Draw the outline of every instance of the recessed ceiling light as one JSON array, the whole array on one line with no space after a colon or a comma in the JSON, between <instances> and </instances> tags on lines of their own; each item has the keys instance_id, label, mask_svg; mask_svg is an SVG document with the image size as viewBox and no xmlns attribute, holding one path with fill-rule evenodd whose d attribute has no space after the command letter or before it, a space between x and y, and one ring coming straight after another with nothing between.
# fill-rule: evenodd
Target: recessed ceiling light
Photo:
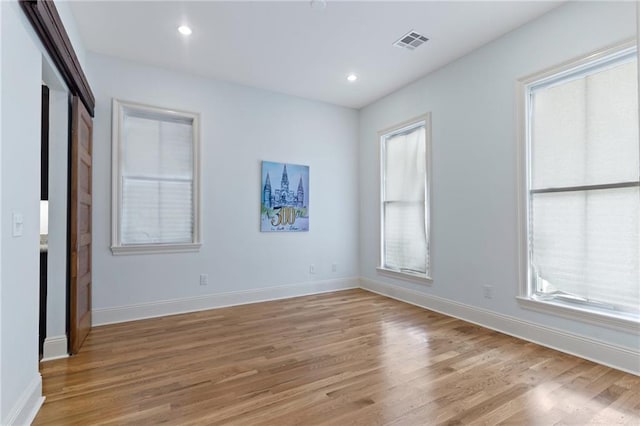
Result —
<instances>
[{"instance_id":1,"label":"recessed ceiling light","mask_svg":"<svg viewBox=\"0 0 640 426\"><path fill-rule=\"evenodd\" d=\"M192 34L192 31L190 27L185 25L182 25L178 27L178 31L183 35L187 36Z\"/></svg>"},{"instance_id":2,"label":"recessed ceiling light","mask_svg":"<svg viewBox=\"0 0 640 426\"><path fill-rule=\"evenodd\" d=\"M350 82L355 82L358 78L358 76L356 74L352 73L347 76L347 80Z\"/></svg>"},{"instance_id":3,"label":"recessed ceiling light","mask_svg":"<svg viewBox=\"0 0 640 426\"><path fill-rule=\"evenodd\" d=\"M313 9L322 10L326 8L326 0L311 0L310 3L310 4Z\"/></svg>"}]
</instances>

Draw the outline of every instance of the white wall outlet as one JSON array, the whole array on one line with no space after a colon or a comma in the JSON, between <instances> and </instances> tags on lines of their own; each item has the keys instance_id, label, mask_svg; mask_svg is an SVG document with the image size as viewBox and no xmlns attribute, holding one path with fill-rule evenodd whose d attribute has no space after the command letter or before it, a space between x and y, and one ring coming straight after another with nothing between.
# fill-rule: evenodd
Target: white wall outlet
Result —
<instances>
[{"instance_id":1,"label":"white wall outlet","mask_svg":"<svg viewBox=\"0 0 640 426\"><path fill-rule=\"evenodd\" d=\"M333 263L331 267L332 272L337 272L338 265L336 264L338 263Z\"/></svg>"},{"instance_id":2,"label":"white wall outlet","mask_svg":"<svg viewBox=\"0 0 640 426\"><path fill-rule=\"evenodd\" d=\"M23 235L24 225L24 218L22 213L13 212L12 217L12 236L14 237L18 237Z\"/></svg>"},{"instance_id":3,"label":"white wall outlet","mask_svg":"<svg viewBox=\"0 0 640 426\"><path fill-rule=\"evenodd\" d=\"M493 286L489 285L484 285L483 288L483 292L484 298L491 299L493 298L494 291L493 290Z\"/></svg>"},{"instance_id":4,"label":"white wall outlet","mask_svg":"<svg viewBox=\"0 0 640 426\"><path fill-rule=\"evenodd\" d=\"M201 274L199 283L201 286L205 286L208 285L208 274Z\"/></svg>"},{"instance_id":5,"label":"white wall outlet","mask_svg":"<svg viewBox=\"0 0 640 426\"><path fill-rule=\"evenodd\" d=\"M311 274L315 274L316 272L315 265L311 264L309 267L309 273Z\"/></svg>"}]
</instances>

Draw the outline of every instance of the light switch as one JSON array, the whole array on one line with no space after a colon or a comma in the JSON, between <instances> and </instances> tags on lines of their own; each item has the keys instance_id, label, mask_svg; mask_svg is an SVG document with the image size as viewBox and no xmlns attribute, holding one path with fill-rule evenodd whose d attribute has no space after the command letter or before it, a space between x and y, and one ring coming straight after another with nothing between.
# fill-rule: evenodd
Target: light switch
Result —
<instances>
[{"instance_id":1,"label":"light switch","mask_svg":"<svg viewBox=\"0 0 640 426\"><path fill-rule=\"evenodd\" d=\"M24 223L24 221L23 214L19 213L13 213L12 216L12 233L13 237L18 237L23 235Z\"/></svg>"}]
</instances>

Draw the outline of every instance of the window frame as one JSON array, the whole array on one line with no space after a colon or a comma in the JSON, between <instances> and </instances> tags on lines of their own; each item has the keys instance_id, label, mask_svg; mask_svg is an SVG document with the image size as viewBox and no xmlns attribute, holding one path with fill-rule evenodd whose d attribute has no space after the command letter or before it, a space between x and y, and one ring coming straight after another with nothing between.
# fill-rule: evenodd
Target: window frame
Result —
<instances>
[{"instance_id":1,"label":"window frame","mask_svg":"<svg viewBox=\"0 0 640 426\"><path fill-rule=\"evenodd\" d=\"M637 43L634 38L624 42L604 48L519 79L516 84L518 144L517 154L518 180L518 237L519 279L517 301L522 308L623 331L640 332L640 318L590 306L556 300L541 300L534 297L535 291L532 275L532 254L529 240L530 212L529 196L530 192L530 175L531 171L530 152L531 143L530 136L530 92L532 88L538 88L558 82L582 69L589 69L600 64L605 64L614 57L623 57L626 51L637 49ZM548 193L561 191L569 188L549 189ZM590 187L608 187L612 185L590 185Z\"/></svg>"},{"instance_id":2,"label":"window frame","mask_svg":"<svg viewBox=\"0 0 640 426\"><path fill-rule=\"evenodd\" d=\"M112 224L112 233L111 250L114 255L121 255L167 253L194 252L199 250L202 244L201 227L201 197L200 182L201 178L200 155L200 117L197 113L147 105L113 98L112 104ZM127 110L171 118L187 119L192 121L193 151L193 226L192 241L188 243L173 243L125 244L121 243L122 201L122 174L123 120Z\"/></svg>"},{"instance_id":3,"label":"window frame","mask_svg":"<svg viewBox=\"0 0 640 426\"><path fill-rule=\"evenodd\" d=\"M379 148L379 219L379 254L378 265L376 269L379 274L394 278L405 280L417 283L431 285L433 281L432 276L432 267L431 220L431 183L432 179L431 150L431 111L417 116L377 132ZM392 269L385 266L384 239L384 210L385 196L384 192L385 174L385 140L389 137L421 125L424 126L425 136L425 165L426 169L425 178L425 223L428 254L426 272L422 274Z\"/></svg>"}]
</instances>

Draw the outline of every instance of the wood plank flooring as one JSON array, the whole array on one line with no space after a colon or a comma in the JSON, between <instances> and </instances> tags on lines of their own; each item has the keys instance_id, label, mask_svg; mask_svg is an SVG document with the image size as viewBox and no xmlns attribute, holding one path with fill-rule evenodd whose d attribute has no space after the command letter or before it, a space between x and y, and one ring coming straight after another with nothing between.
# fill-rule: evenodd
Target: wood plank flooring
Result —
<instances>
[{"instance_id":1,"label":"wood plank flooring","mask_svg":"<svg viewBox=\"0 0 640 426\"><path fill-rule=\"evenodd\" d=\"M554 424L640 424L640 377L635 376L358 289L340 292L125 323L94 328L79 355L70 358L42 363L45 403L35 421L35 425L151 424L200 425L317 425Z\"/></svg>"}]
</instances>

